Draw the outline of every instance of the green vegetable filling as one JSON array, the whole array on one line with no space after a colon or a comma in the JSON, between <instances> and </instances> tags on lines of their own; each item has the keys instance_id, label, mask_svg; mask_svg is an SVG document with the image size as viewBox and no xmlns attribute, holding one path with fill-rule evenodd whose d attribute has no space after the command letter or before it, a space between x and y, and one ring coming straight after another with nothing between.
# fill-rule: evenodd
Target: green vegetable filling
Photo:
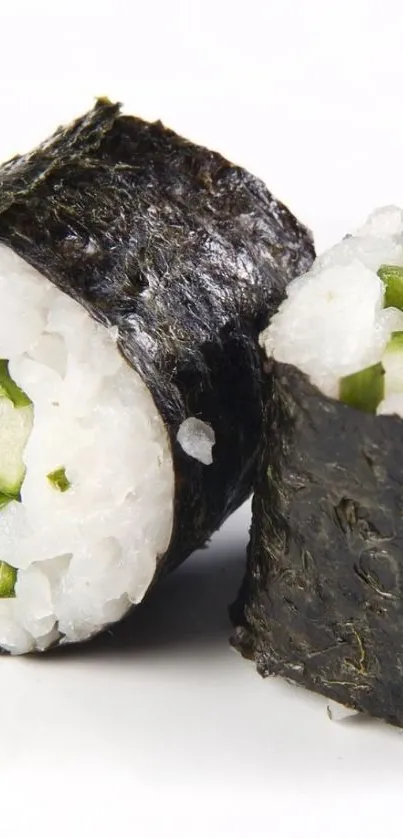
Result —
<instances>
[{"instance_id":1,"label":"green vegetable filling","mask_svg":"<svg viewBox=\"0 0 403 838\"><path fill-rule=\"evenodd\" d=\"M8 368L8 360L0 359L0 398L3 397L8 398L14 405L17 408L25 407L31 405L32 403L28 396L20 389L10 376Z\"/></svg>"},{"instance_id":2,"label":"green vegetable filling","mask_svg":"<svg viewBox=\"0 0 403 838\"><path fill-rule=\"evenodd\" d=\"M22 457L24 449L32 427L33 415L33 409L31 400L12 379L9 373L8 360L0 358L0 512L9 502L21 500L20 492L25 474L25 468ZM0 598L9 598L15 596L15 587L17 576L17 570L4 561L0 561Z\"/></svg>"},{"instance_id":3,"label":"green vegetable filling","mask_svg":"<svg viewBox=\"0 0 403 838\"><path fill-rule=\"evenodd\" d=\"M52 485L55 489L61 492L65 492L72 486L66 475L65 467L60 467L47 475L47 478Z\"/></svg>"},{"instance_id":4,"label":"green vegetable filling","mask_svg":"<svg viewBox=\"0 0 403 838\"><path fill-rule=\"evenodd\" d=\"M386 346L385 353L390 351L393 352L399 352L397 353L403 352L403 331L396 331L392 333L390 340Z\"/></svg>"},{"instance_id":5,"label":"green vegetable filling","mask_svg":"<svg viewBox=\"0 0 403 838\"><path fill-rule=\"evenodd\" d=\"M377 273L385 285L385 290L384 307L394 307L403 311L403 267L390 265L381 265Z\"/></svg>"},{"instance_id":6,"label":"green vegetable filling","mask_svg":"<svg viewBox=\"0 0 403 838\"><path fill-rule=\"evenodd\" d=\"M390 340L386 347L382 361L353 374L340 379L339 384L339 399L347 405L366 412L376 412L378 406L384 397L385 388L384 383L385 371L388 377L388 391L403 392L403 331L393 332ZM384 308L393 307L403 311L403 267L392 265L381 265L377 273L385 287Z\"/></svg>"},{"instance_id":7,"label":"green vegetable filling","mask_svg":"<svg viewBox=\"0 0 403 838\"><path fill-rule=\"evenodd\" d=\"M15 494L8 494L1 492L0 493L0 510L6 506L12 500L20 502L21 500L21 496L19 492Z\"/></svg>"},{"instance_id":8,"label":"green vegetable filling","mask_svg":"<svg viewBox=\"0 0 403 838\"><path fill-rule=\"evenodd\" d=\"M10 598L15 596L15 587L17 576L17 570L5 562L0 560L0 598Z\"/></svg>"},{"instance_id":9,"label":"green vegetable filling","mask_svg":"<svg viewBox=\"0 0 403 838\"><path fill-rule=\"evenodd\" d=\"M377 408L384 396L384 369L382 363L377 363L360 371L344 377L340 379L339 386L339 400L352 407L370 413L375 413Z\"/></svg>"}]
</instances>

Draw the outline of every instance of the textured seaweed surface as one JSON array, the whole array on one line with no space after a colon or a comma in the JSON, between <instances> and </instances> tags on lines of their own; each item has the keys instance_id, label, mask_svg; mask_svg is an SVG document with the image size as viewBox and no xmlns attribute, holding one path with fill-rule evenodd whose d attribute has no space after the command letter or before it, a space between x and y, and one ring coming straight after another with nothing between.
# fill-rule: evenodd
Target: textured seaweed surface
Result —
<instances>
[{"instance_id":1,"label":"textured seaweed surface","mask_svg":"<svg viewBox=\"0 0 403 838\"><path fill-rule=\"evenodd\" d=\"M119 116L119 106L100 99L93 110L28 155L11 160L0 169L0 239L85 307L99 321L119 327L119 347L130 364L143 376L167 425L173 447L177 479L174 532L165 565L176 564L205 542L218 525L250 494L261 428L262 406L260 364L254 341L267 316L277 305L287 281L310 266L314 255L311 236L282 204L278 203L259 180L212 152L184 140L158 122L150 124L134 117ZM216 434L213 465L207 467L183 453L175 439L179 424L192 414L211 424Z\"/></svg>"},{"instance_id":2,"label":"textured seaweed surface","mask_svg":"<svg viewBox=\"0 0 403 838\"><path fill-rule=\"evenodd\" d=\"M233 614L238 626L234 643L248 656L254 657L261 675L279 674L349 706L403 726L403 422L396 417L364 414L322 395L303 374L291 366L271 362L265 423L266 444L253 506L253 520L246 578Z\"/></svg>"}]
</instances>

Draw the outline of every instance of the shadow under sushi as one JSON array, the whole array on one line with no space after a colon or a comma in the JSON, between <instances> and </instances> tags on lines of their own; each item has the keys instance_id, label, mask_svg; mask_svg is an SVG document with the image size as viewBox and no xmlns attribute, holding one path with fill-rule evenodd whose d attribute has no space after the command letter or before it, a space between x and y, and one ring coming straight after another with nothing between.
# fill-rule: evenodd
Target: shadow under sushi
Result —
<instances>
[{"instance_id":1,"label":"shadow under sushi","mask_svg":"<svg viewBox=\"0 0 403 838\"><path fill-rule=\"evenodd\" d=\"M125 619L86 643L60 646L41 654L28 656L29 660L44 661L66 657L92 656L127 653L141 654L166 648L183 650L214 645L227 646L232 630L228 608L234 600L241 583L245 568L249 518L249 504L247 504L228 521L207 548L198 551L182 566L174 572L161 579L141 604L132 610Z\"/></svg>"}]
</instances>

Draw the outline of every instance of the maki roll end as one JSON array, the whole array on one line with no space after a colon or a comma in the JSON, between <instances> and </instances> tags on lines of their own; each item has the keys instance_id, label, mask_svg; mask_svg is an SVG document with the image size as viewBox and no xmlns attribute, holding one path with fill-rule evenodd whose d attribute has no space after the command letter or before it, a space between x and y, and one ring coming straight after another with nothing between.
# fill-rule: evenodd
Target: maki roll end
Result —
<instances>
[{"instance_id":1,"label":"maki roll end","mask_svg":"<svg viewBox=\"0 0 403 838\"><path fill-rule=\"evenodd\" d=\"M403 727L403 356L402 352L403 302L398 293L403 270L403 210L389 207L374 212L362 228L316 259L311 270L287 286L286 298L260 338L266 357L266 396L264 436L253 503L253 517L246 577L232 616L237 627L234 644L248 657L252 655L262 675L280 675L351 708Z\"/></svg>"},{"instance_id":2,"label":"maki roll end","mask_svg":"<svg viewBox=\"0 0 403 838\"><path fill-rule=\"evenodd\" d=\"M41 650L61 639L64 643L84 640L123 616L133 604L141 600L154 577L158 560L169 546L173 522L174 474L171 447L166 428L147 388L138 374L126 364L112 332L90 318L85 310L7 248L0 245L0 354L7 359L8 373L2 372L0 402L0 490L3 502L0 515L0 554L8 560L2 563L0 577L0 647L13 653Z\"/></svg>"}]
</instances>

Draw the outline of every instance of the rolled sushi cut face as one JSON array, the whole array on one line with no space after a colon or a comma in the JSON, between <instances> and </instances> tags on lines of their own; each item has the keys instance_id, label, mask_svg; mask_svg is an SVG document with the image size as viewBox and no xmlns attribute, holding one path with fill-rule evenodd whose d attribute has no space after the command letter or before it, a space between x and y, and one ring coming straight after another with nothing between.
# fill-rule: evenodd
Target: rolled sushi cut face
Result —
<instances>
[{"instance_id":1,"label":"rolled sushi cut face","mask_svg":"<svg viewBox=\"0 0 403 838\"><path fill-rule=\"evenodd\" d=\"M80 304L71 299L4 245L0 245L0 648L15 654L46 649L57 641L63 643L83 640L119 619L142 598L154 577L159 557L168 549L173 525L174 473L169 435L149 391L139 375L126 363L116 344L118 330L97 324Z\"/></svg>"},{"instance_id":2,"label":"rolled sushi cut face","mask_svg":"<svg viewBox=\"0 0 403 838\"><path fill-rule=\"evenodd\" d=\"M361 410L381 414L396 414L403 417L403 210L396 207L384 207L373 212L362 227L316 259L310 271L289 284L286 298L259 339L268 357L299 368L326 395Z\"/></svg>"}]
</instances>

